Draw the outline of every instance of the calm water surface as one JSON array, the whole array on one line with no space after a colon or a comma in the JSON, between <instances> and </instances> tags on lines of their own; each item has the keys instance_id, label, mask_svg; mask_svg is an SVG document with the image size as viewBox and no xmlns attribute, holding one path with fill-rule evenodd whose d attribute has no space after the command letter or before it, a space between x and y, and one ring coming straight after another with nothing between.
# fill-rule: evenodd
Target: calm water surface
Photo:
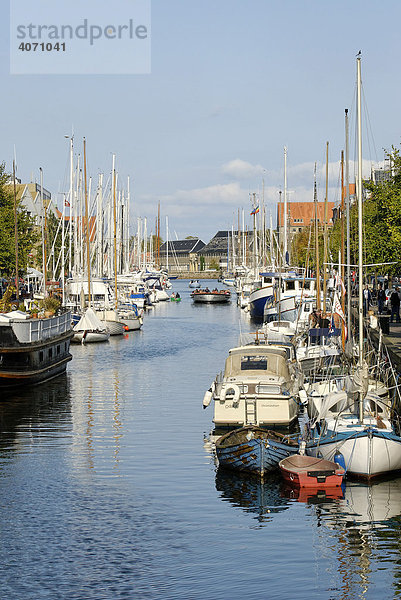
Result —
<instances>
[{"instance_id":1,"label":"calm water surface","mask_svg":"<svg viewBox=\"0 0 401 600\"><path fill-rule=\"evenodd\" d=\"M203 599L350 599L357 598L392 599L400 596L401 557L400 552L401 479L396 479L371 486L348 482L342 498L299 497L284 488L277 475L264 482L217 471L208 440L213 409L202 410L203 395L217 372L222 369L228 349L237 343L239 332L254 329L235 306L193 306L186 281L174 282L183 297L181 303L161 303L146 315L143 329L101 345L73 346L67 375L32 390L13 394L0 405L1 564L0 599L26 600Z\"/></svg>"}]
</instances>

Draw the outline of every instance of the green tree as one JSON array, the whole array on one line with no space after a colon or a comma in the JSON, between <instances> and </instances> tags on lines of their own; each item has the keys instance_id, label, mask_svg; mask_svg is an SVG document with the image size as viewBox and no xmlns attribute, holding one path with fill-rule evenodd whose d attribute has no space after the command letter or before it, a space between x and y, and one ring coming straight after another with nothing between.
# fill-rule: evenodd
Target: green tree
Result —
<instances>
[{"instance_id":1,"label":"green tree","mask_svg":"<svg viewBox=\"0 0 401 600\"><path fill-rule=\"evenodd\" d=\"M364 270L387 272L392 274L401 272L401 159L399 151L394 147L386 154L391 166L391 173L388 181L380 181L375 183L371 180L365 181L363 183L366 194L363 204L363 258L364 264L372 264L392 262L396 264L369 268ZM356 201L350 208L350 251L352 264L357 264L358 256L358 209ZM337 220L332 230L329 244L333 257L337 257L341 241L341 220Z\"/></svg>"},{"instance_id":2,"label":"green tree","mask_svg":"<svg viewBox=\"0 0 401 600\"><path fill-rule=\"evenodd\" d=\"M4 276L8 277L15 274L15 235L13 186L7 184L11 178L6 172L4 162L0 166L0 271ZM29 260L29 255L40 237L35 227L34 219L27 212L20 203L17 208L18 251L19 275L23 274L26 270Z\"/></svg>"}]
</instances>

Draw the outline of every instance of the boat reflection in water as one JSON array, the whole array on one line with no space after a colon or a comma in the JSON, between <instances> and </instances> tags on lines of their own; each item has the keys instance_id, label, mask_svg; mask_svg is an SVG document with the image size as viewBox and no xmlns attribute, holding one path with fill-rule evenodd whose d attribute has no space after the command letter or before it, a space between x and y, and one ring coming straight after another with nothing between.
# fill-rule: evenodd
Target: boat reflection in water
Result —
<instances>
[{"instance_id":1,"label":"boat reflection in water","mask_svg":"<svg viewBox=\"0 0 401 600\"><path fill-rule=\"evenodd\" d=\"M399 517L401 513L401 479L397 478L370 484L347 481L343 498L330 503L326 502L320 503L315 509L321 534L320 541L327 548L327 536L325 532L330 531L330 540L334 531L337 541L332 550L336 556L336 575L343 599L368 597L381 598L391 598L398 597L401 591L401 573L393 566L400 563L399 532Z\"/></svg>"},{"instance_id":2,"label":"boat reflection in water","mask_svg":"<svg viewBox=\"0 0 401 600\"><path fill-rule=\"evenodd\" d=\"M36 429L43 441L46 437L48 444L55 444L63 440L61 435L58 441L53 435L53 426L59 428L65 426L66 436L72 420L69 375L63 374L38 386L10 390L0 404L0 450L3 455L11 450L19 451L19 444L11 443L17 439L28 444L29 440L33 438Z\"/></svg>"},{"instance_id":3,"label":"boat reflection in water","mask_svg":"<svg viewBox=\"0 0 401 600\"><path fill-rule=\"evenodd\" d=\"M279 473L274 473L263 479L253 475L243 474L219 467L217 470L215 483L217 492L221 492L221 498L225 501L229 501L234 507L241 507L244 511L256 515L253 517L262 523L269 522L275 513L283 512L289 508L290 504L290 500L282 497L281 492L282 481Z\"/></svg>"}]
</instances>

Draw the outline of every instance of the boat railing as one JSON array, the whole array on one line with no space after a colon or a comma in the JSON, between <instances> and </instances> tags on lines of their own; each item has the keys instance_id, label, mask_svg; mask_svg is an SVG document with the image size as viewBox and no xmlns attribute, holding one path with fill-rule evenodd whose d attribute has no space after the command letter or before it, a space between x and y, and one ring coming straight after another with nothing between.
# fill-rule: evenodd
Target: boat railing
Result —
<instances>
[{"instance_id":1,"label":"boat railing","mask_svg":"<svg viewBox=\"0 0 401 600\"><path fill-rule=\"evenodd\" d=\"M71 330L71 311L66 311L57 316L40 319L15 320L11 320L10 324L17 338L20 343L27 343L46 340L63 334Z\"/></svg>"}]
</instances>

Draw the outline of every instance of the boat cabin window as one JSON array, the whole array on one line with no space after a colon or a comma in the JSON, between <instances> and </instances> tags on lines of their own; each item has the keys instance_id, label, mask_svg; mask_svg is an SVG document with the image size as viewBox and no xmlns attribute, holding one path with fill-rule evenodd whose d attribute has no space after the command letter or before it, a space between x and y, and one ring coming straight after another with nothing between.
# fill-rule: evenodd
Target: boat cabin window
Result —
<instances>
[{"instance_id":1,"label":"boat cabin window","mask_svg":"<svg viewBox=\"0 0 401 600\"><path fill-rule=\"evenodd\" d=\"M264 356L250 355L252 356L241 356L241 370L267 370L267 358Z\"/></svg>"},{"instance_id":2,"label":"boat cabin window","mask_svg":"<svg viewBox=\"0 0 401 600\"><path fill-rule=\"evenodd\" d=\"M310 312L310 304L305 304L304 307L304 312Z\"/></svg>"},{"instance_id":3,"label":"boat cabin window","mask_svg":"<svg viewBox=\"0 0 401 600\"><path fill-rule=\"evenodd\" d=\"M59 356L60 352L60 345L58 345L57 348L57 353Z\"/></svg>"},{"instance_id":4,"label":"boat cabin window","mask_svg":"<svg viewBox=\"0 0 401 600\"><path fill-rule=\"evenodd\" d=\"M289 290L295 290L295 281L287 281L286 284L286 289Z\"/></svg>"},{"instance_id":5,"label":"boat cabin window","mask_svg":"<svg viewBox=\"0 0 401 600\"><path fill-rule=\"evenodd\" d=\"M304 284L304 289L306 289L310 290L311 286L311 282L307 281L305 281Z\"/></svg>"},{"instance_id":6,"label":"boat cabin window","mask_svg":"<svg viewBox=\"0 0 401 600\"><path fill-rule=\"evenodd\" d=\"M44 351L40 351L39 354L39 361L42 362L43 360L43 355L44 357L43 352Z\"/></svg>"},{"instance_id":7,"label":"boat cabin window","mask_svg":"<svg viewBox=\"0 0 401 600\"><path fill-rule=\"evenodd\" d=\"M51 347L48 352L49 359L50 358L52 358L53 354L53 350Z\"/></svg>"}]
</instances>

